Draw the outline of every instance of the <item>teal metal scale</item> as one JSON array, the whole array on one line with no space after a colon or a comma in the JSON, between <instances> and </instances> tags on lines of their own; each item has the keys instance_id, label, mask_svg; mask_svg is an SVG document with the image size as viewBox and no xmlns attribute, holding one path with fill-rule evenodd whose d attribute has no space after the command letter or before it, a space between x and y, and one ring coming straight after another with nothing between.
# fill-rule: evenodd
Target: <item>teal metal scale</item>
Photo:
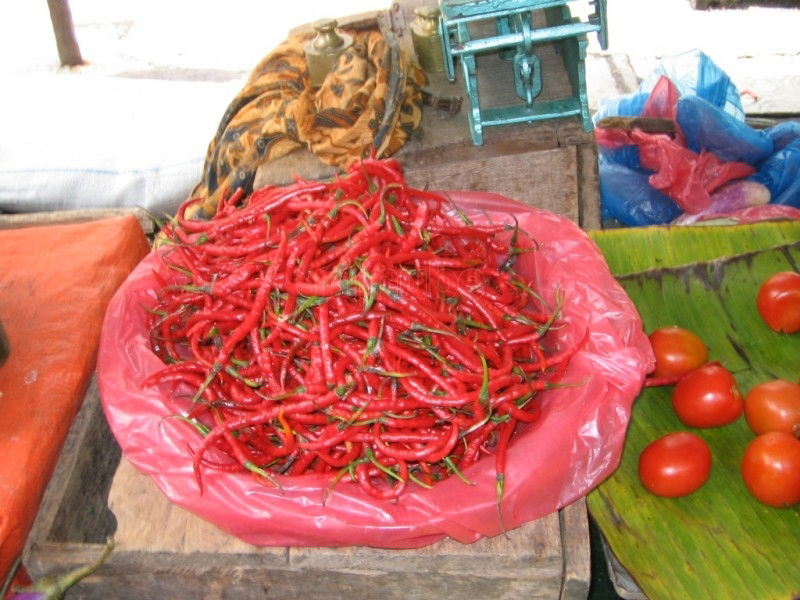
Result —
<instances>
[{"instance_id":1,"label":"teal metal scale","mask_svg":"<svg viewBox=\"0 0 800 600\"><path fill-rule=\"evenodd\" d=\"M440 16L440 30L446 75L451 82L456 78L456 59L461 64L465 88L470 101L469 122L474 145L482 145L484 127L531 122L559 117L580 116L584 131L591 131L592 125L589 113L585 74L587 34L596 33L601 47L607 49L606 0L589 0L594 10L584 21L572 16L569 4L572 0L439 0ZM477 55L495 52L508 62L513 73L514 91L521 102L500 106L482 107L477 74ZM566 98L536 101L542 89L542 70L536 47L545 43L555 43L568 75L572 94ZM534 26L534 10L544 15L544 25ZM491 35L475 35L478 29L486 30L487 21L491 24Z\"/></svg>"}]
</instances>

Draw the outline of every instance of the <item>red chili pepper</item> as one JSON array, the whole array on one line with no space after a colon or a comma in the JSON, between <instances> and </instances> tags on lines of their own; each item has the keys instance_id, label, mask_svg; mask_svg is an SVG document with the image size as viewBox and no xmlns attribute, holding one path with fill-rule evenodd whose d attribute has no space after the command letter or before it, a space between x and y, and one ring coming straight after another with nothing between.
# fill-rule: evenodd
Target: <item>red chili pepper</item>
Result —
<instances>
[{"instance_id":1,"label":"red chili pepper","mask_svg":"<svg viewBox=\"0 0 800 600\"><path fill-rule=\"evenodd\" d=\"M459 465L462 470L477 462L479 455L481 449L494 432L497 424L491 421L487 421L485 426L481 427L472 433L469 437L465 451Z\"/></svg>"},{"instance_id":2,"label":"red chili pepper","mask_svg":"<svg viewBox=\"0 0 800 600\"><path fill-rule=\"evenodd\" d=\"M338 425L328 425L320 434L316 439L304 442L299 442L299 447L308 450L318 450L332 447L357 436L358 430L354 427L340 429Z\"/></svg>"},{"instance_id":3,"label":"red chili pepper","mask_svg":"<svg viewBox=\"0 0 800 600\"><path fill-rule=\"evenodd\" d=\"M425 458L425 462L430 463L437 463L445 458L452 451L458 440L459 429L455 424L451 424L448 436L438 450L430 454Z\"/></svg>"},{"instance_id":4,"label":"red chili pepper","mask_svg":"<svg viewBox=\"0 0 800 600\"><path fill-rule=\"evenodd\" d=\"M502 524L502 511L501 507L505 489L505 475L506 469L507 453L511 438L516 426L516 420L512 417L509 421L502 423L498 426L499 434L495 452L497 505L499 518Z\"/></svg>"},{"instance_id":5,"label":"red chili pepper","mask_svg":"<svg viewBox=\"0 0 800 600\"><path fill-rule=\"evenodd\" d=\"M305 474L313 462L318 458L317 454L308 452L304 452L299 454L296 459L292 463L287 473L289 476L297 476Z\"/></svg>"},{"instance_id":6,"label":"red chili pepper","mask_svg":"<svg viewBox=\"0 0 800 600\"><path fill-rule=\"evenodd\" d=\"M512 269L517 255L537 248L517 227L503 224L473 225L441 194L409 188L396 161L369 158L351 167L345 175L328 182L298 181L292 185L223 195L215 215L207 220L187 220L187 210L202 199L188 199L164 231L175 243L164 259L171 275L158 276L149 337L154 351L170 365L147 379L146 385L166 384L174 400L204 437L192 458L199 485L202 467L250 473L262 479L280 475L322 474L335 484L347 471L370 496L395 501L412 481L427 486L469 467L484 455L494 453L498 478L498 507L502 498L506 455L518 422L532 423L542 411L537 394L557 384L585 340L565 347L554 332L565 320L551 313L530 282L520 279ZM210 449L229 455L230 463L207 457Z\"/></svg>"},{"instance_id":7,"label":"red chili pepper","mask_svg":"<svg viewBox=\"0 0 800 600\"><path fill-rule=\"evenodd\" d=\"M329 385L333 385L336 383L331 346L330 331L330 323L329 312L327 303L322 303L317 308L318 327L320 348L322 359L322 366L324 375L326 380Z\"/></svg>"},{"instance_id":8,"label":"red chili pepper","mask_svg":"<svg viewBox=\"0 0 800 600\"><path fill-rule=\"evenodd\" d=\"M383 500L392 500L398 498L406 486L406 481L402 480L392 487L380 487L376 486L371 477L369 463L361 463L355 467L355 473L357 481L363 490L367 492L372 497ZM405 462L400 463L405 469Z\"/></svg>"},{"instance_id":9,"label":"red chili pepper","mask_svg":"<svg viewBox=\"0 0 800 600\"><path fill-rule=\"evenodd\" d=\"M344 442L345 450L337 455L330 451L330 448L324 448L316 451L315 454L321 460L331 467L340 468L350 464L360 456L363 450L363 445L357 442L348 440Z\"/></svg>"},{"instance_id":10,"label":"red chili pepper","mask_svg":"<svg viewBox=\"0 0 800 600\"><path fill-rule=\"evenodd\" d=\"M500 413L509 415L521 422L532 423L538 420L541 414L541 410L538 404L531 403L531 408L526 410L519 407L511 401L505 401L498 404L497 407Z\"/></svg>"}]
</instances>

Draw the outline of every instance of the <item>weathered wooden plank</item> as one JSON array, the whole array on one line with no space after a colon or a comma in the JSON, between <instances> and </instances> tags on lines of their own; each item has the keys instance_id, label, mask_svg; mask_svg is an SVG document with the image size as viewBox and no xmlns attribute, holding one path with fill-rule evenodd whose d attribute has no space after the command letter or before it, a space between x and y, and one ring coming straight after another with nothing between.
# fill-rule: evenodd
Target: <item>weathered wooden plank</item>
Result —
<instances>
[{"instance_id":1,"label":"weathered wooden plank","mask_svg":"<svg viewBox=\"0 0 800 600\"><path fill-rule=\"evenodd\" d=\"M529 205L563 215L577 223L579 219L578 193L578 168L576 150L573 146L537 152L491 156L434 164L423 161L411 161L406 164L406 178L412 185L437 189L459 189L488 191L501 194Z\"/></svg>"},{"instance_id":2,"label":"weathered wooden plank","mask_svg":"<svg viewBox=\"0 0 800 600\"><path fill-rule=\"evenodd\" d=\"M598 158L596 145L583 144L576 147L578 194L579 216L578 223L584 230L601 229L601 215L599 185Z\"/></svg>"},{"instance_id":3,"label":"weathered wooden plank","mask_svg":"<svg viewBox=\"0 0 800 600\"><path fill-rule=\"evenodd\" d=\"M557 512L502 535L465 545L449 540L418 549L394 550L360 547L318 548L290 548L276 548L258 548L238 540L170 502L149 478L139 473L123 458L113 480L108 501L117 519L116 541L118 550L145 553L172 553L178 555L190 555L197 552L231 555L239 553L267 554L263 560L272 564L290 564L293 568L345 570L352 569L373 569L379 571L411 571L425 569L467 574L479 563L484 576L509 576L530 577L540 569L550 572L554 565L560 568L562 553L561 528Z\"/></svg>"},{"instance_id":4,"label":"weathered wooden plank","mask_svg":"<svg viewBox=\"0 0 800 600\"><path fill-rule=\"evenodd\" d=\"M114 476L108 495L108 505L116 517L117 527L115 535L116 548L120 551L147 553L169 553L184 554L197 552L227 554L248 553L269 555L264 560L283 564L287 563L286 548L256 548L233 537L171 502L160 492L150 478L140 473L123 457Z\"/></svg>"},{"instance_id":5,"label":"weathered wooden plank","mask_svg":"<svg viewBox=\"0 0 800 600\"><path fill-rule=\"evenodd\" d=\"M113 529L113 517L109 519L104 496L98 502L98 495L107 490L108 483L119 459L120 451L103 420L99 403L96 381L92 378L83 404L75 418L63 445L59 461L40 504L38 515L29 535L29 540L69 539L68 535L61 535L75 532L74 521L63 509L80 503L81 510L71 510L72 514L86 515L87 520L100 515L100 519L87 522L87 531L95 532L94 539L84 539L81 533L76 541L101 543ZM109 451L97 456L87 455L86 449L90 450L99 447L106 447Z\"/></svg>"},{"instance_id":6,"label":"weathered wooden plank","mask_svg":"<svg viewBox=\"0 0 800 600\"><path fill-rule=\"evenodd\" d=\"M467 545L448 540L421 549L389 550L370 548L256 548L231 537L205 521L171 504L150 479L139 473L125 460L121 460L112 481L107 468L94 469L95 464L113 456L115 442L110 436L95 393L91 391L77 420L51 484L25 554L25 564L34 577L65 571L90 562L100 552L106 536L113 532L117 546L108 561L97 573L74 588L67 598L185 598L302 598L311 600L335 597L403 599L447 597L500 599L535 598L584 598L591 573L580 557L588 553L588 532L582 524L586 511L581 502L502 535ZM107 522L85 517L98 511L97 489L108 490L107 500L115 515L116 531ZM95 473L97 481L86 480L85 473ZM56 526L59 521L73 524L68 527Z\"/></svg>"},{"instance_id":7,"label":"weathered wooden plank","mask_svg":"<svg viewBox=\"0 0 800 600\"><path fill-rule=\"evenodd\" d=\"M59 470L54 477L56 483L52 487L60 491L48 498L47 538L51 539L90 543L103 543L115 525L114 517L108 509L106 500L109 488L110 477L119 462L120 450L104 421L96 383L93 379L88 390L78 419L71 428L62 455L67 468ZM75 506L81 506L81 511L75 511Z\"/></svg>"},{"instance_id":8,"label":"weathered wooden plank","mask_svg":"<svg viewBox=\"0 0 800 600\"><path fill-rule=\"evenodd\" d=\"M582 600L588 596L590 582L585 575L591 571L590 547L582 541L589 538L589 527L585 500L581 498L559 512L562 537L563 565L564 563L560 600Z\"/></svg>"},{"instance_id":9,"label":"weathered wooden plank","mask_svg":"<svg viewBox=\"0 0 800 600\"><path fill-rule=\"evenodd\" d=\"M156 598L160 600L211 599L248 599L267 598L271 600L329 600L333 598L404 600L433 600L441 597L456 600L490 599L507 600L551 600L558 597L560 573L558 568L554 568L550 580L482 577L477 563L470 573L453 576L430 569L422 569L412 572L386 572L356 569L337 571L308 568L300 570L281 570L255 563L249 555L221 557L199 553L179 565L170 554L156 554L143 558L133 554L115 552L102 569L74 587L67 595L67 599L98 600L112 597L116 600L138 600L142 598ZM101 547L60 547L61 564L67 564L72 556L87 563L99 554Z\"/></svg>"},{"instance_id":10,"label":"weathered wooden plank","mask_svg":"<svg viewBox=\"0 0 800 600\"><path fill-rule=\"evenodd\" d=\"M471 145L454 145L448 148L428 144L422 140L412 142L397 156L403 163L407 179L411 185L431 189L454 189L483 190L505 195L530 205L563 215L586 228L599 228L600 220L596 146L587 144L560 146L558 136L565 137L570 134L555 127L532 128L528 140L508 137L494 144L492 150L478 149ZM334 171L326 167L308 151L300 151L260 168L256 180L256 186L289 183L295 175L312 178L331 176ZM529 150L531 145L535 146L538 139L541 149Z\"/></svg>"},{"instance_id":11,"label":"weathered wooden plank","mask_svg":"<svg viewBox=\"0 0 800 600\"><path fill-rule=\"evenodd\" d=\"M552 576L554 568L559 568L562 562L561 532L557 512L501 535L491 538L484 538L466 546L450 539L421 548L405 550L386 550L362 547L332 548L291 548L290 561L293 566L301 568L356 569L371 569L381 571L408 571L430 570L460 576L473 572L476 564L481 564L480 573L482 577L516 577L523 579L547 578Z\"/></svg>"}]
</instances>

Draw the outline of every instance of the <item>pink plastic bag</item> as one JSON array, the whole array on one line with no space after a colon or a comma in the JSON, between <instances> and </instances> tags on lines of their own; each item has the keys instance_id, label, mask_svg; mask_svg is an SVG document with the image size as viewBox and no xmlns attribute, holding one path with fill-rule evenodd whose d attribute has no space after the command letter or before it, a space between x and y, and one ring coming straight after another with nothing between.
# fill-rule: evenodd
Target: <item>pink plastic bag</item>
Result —
<instances>
[{"instance_id":1,"label":"pink plastic bag","mask_svg":"<svg viewBox=\"0 0 800 600\"><path fill-rule=\"evenodd\" d=\"M368 497L356 484L343 480L321 504L329 479L310 475L301 477L276 476L283 489L265 486L250 476L210 470L204 472L204 493L200 495L193 471L190 448L199 445L198 435L181 420L165 418L174 412L167 403L167 389L141 387L142 379L164 366L148 347L147 316L141 306L153 304L154 269L166 274L157 252L143 261L114 297L106 316L98 359L98 378L103 406L110 426L128 460L153 480L170 500L250 544L269 546L325 546L358 545L391 548L420 547L448 537L466 543L500 533L493 457L484 458L464 472L475 485L468 486L454 476L438 483L430 490L411 485L396 504ZM589 331L588 341L571 362L563 381L577 384L544 392L541 418L513 439L509 451L502 511L506 530L551 513L583 496L617 468L632 404L654 359L635 307L610 273L601 254L583 231L563 217L531 208L501 196L475 192L449 192L450 197L474 220L513 223L512 217L542 245L539 251L522 255L516 269L531 279L551 301L559 289L565 295L564 314L569 324L559 333L566 343L579 340Z\"/></svg>"}]
</instances>

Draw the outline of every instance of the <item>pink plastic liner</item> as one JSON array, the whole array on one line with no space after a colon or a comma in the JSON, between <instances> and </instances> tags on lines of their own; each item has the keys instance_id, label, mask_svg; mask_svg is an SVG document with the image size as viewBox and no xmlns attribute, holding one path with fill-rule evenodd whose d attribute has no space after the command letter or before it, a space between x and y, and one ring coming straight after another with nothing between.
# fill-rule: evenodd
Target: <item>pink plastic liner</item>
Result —
<instances>
[{"instance_id":1,"label":"pink plastic liner","mask_svg":"<svg viewBox=\"0 0 800 600\"><path fill-rule=\"evenodd\" d=\"M278 476L282 490L264 485L249 475L203 471L204 492L200 495L192 467L191 451L201 440L189 425L168 417L177 411L169 402L166 388L141 386L143 378L164 366L148 347L147 316L141 305L153 305L154 270L166 274L158 250L144 260L117 291L106 314L98 358L98 378L103 408L112 430L125 456L141 472L151 477L168 499L246 542L261 546L331 546L358 545L389 548L414 548L449 537L466 544L511 529L548 514L579 499L605 479L618 465L632 404L653 364L652 352L635 307L609 271L603 256L583 231L567 219L494 194L460 191L447 193L474 221L516 222L541 244L539 251L521 256L516 270L530 279L552 300L559 289L565 294L564 314L569 323L559 334L564 344L576 343L588 332L588 341L573 359L563 381L576 384L543 393L541 419L518 434L509 448L501 524L498 518L494 460L488 456L465 471L472 487L452 476L428 490L410 484L397 503L377 500L363 493L357 485L343 479L322 505L328 478Z\"/></svg>"}]
</instances>

